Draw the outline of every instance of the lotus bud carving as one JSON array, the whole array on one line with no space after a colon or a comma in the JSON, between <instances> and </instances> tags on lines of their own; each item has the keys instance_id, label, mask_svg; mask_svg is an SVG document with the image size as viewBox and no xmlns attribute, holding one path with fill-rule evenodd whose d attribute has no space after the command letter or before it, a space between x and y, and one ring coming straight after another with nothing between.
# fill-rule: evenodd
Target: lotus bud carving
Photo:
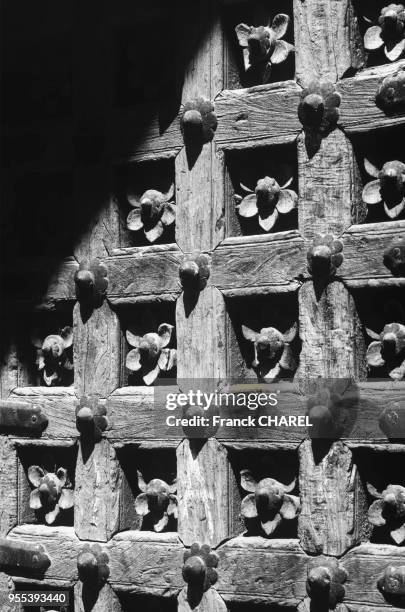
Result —
<instances>
[{"instance_id":1,"label":"lotus bud carving","mask_svg":"<svg viewBox=\"0 0 405 612\"><path fill-rule=\"evenodd\" d=\"M295 338L297 334L297 326L295 323L289 330L283 333L272 327L263 328L257 333L246 326L242 324L242 332L245 339L253 343L254 357L251 368L255 369L260 377L270 381L276 379L281 375L283 370L288 371L294 371L297 366L290 344Z\"/></svg>"},{"instance_id":2,"label":"lotus bud carving","mask_svg":"<svg viewBox=\"0 0 405 612\"><path fill-rule=\"evenodd\" d=\"M173 198L174 194L174 185L172 185L166 194L157 190L149 189L143 193L140 198L132 194L127 195L128 202L133 208L127 218L127 228L134 232L142 230L147 240L152 243L159 239L164 232L165 228L173 224L175 220L176 210Z\"/></svg>"},{"instance_id":3,"label":"lotus bud carving","mask_svg":"<svg viewBox=\"0 0 405 612\"><path fill-rule=\"evenodd\" d=\"M364 19L371 24L364 36L364 45L367 50L372 52L384 48L385 55L390 62L395 61L402 56L405 48L405 6L402 4L396 4L392 3L382 8L381 12L378 18L378 23L374 24L367 18Z\"/></svg>"},{"instance_id":4,"label":"lotus bud carving","mask_svg":"<svg viewBox=\"0 0 405 612\"><path fill-rule=\"evenodd\" d=\"M127 329L126 337L129 344L134 348L127 354L126 361L126 368L132 372L140 372L146 385L151 385L156 379L161 371L168 371L172 369L176 366L176 350L167 347L171 340L174 327L170 324L162 323L159 327L157 333L147 333L142 336L136 335Z\"/></svg>"},{"instance_id":5,"label":"lotus bud carving","mask_svg":"<svg viewBox=\"0 0 405 612\"><path fill-rule=\"evenodd\" d=\"M69 486L67 470L62 467L56 468L54 461L51 458L46 461L47 468L36 465L33 465L28 468L28 479L30 483L34 488L31 493L29 502L30 508L44 515L45 522L50 525L54 523L61 511L72 508L74 503L74 492ZM53 462L52 468L47 470Z\"/></svg>"},{"instance_id":6,"label":"lotus bud carving","mask_svg":"<svg viewBox=\"0 0 405 612\"><path fill-rule=\"evenodd\" d=\"M296 485L295 479L290 485L286 486L272 478L265 478L257 482L253 477L249 470L243 470L240 472L242 488L250 493L242 500L241 511L242 515L247 519L258 519L265 534L270 536L283 520L290 520L296 518L300 509L300 501L298 497L290 494L294 489Z\"/></svg>"},{"instance_id":7,"label":"lotus bud carving","mask_svg":"<svg viewBox=\"0 0 405 612\"><path fill-rule=\"evenodd\" d=\"M32 342L37 350L37 356L36 365L46 386L55 386L64 384L68 381L72 374L73 366L67 351L73 345L73 330L70 326L66 326L58 334L51 334L42 339L39 331L35 331L32 335Z\"/></svg>"},{"instance_id":8,"label":"lotus bud carving","mask_svg":"<svg viewBox=\"0 0 405 612\"><path fill-rule=\"evenodd\" d=\"M208 590L211 586L217 582L218 576L216 569L218 565L218 555L214 552L212 552L210 546L206 544L193 543L189 550L185 551L183 558L184 562L182 572L184 580L192 587L201 589L203 591Z\"/></svg>"},{"instance_id":9,"label":"lotus bud carving","mask_svg":"<svg viewBox=\"0 0 405 612\"><path fill-rule=\"evenodd\" d=\"M147 484L144 479L142 474L138 469L137 473L138 477L138 486L141 492L135 499L135 511L142 517L150 514L153 520L153 525L154 531L159 532L163 531L167 525L171 515L177 519L178 514L176 493L177 487L176 481L171 486L162 480L157 478L153 479Z\"/></svg>"},{"instance_id":10,"label":"lotus bud carving","mask_svg":"<svg viewBox=\"0 0 405 612\"><path fill-rule=\"evenodd\" d=\"M260 70L262 83L267 83L271 80L272 66L283 63L294 50L294 46L287 42L281 39L286 35L290 21L289 15L283 14L277 14L273 19L269 21L268 25L256 27L247 25L243 23L237 25L235 29L239 44L243 50L243 54L245 70L256 69Z\"/></svg>"},{"instance_id":11,"label":"lotus bud carving","mask_svg":"<svg viewBox=\"0 0 405 612\"><path fill-rule=\"evenodd\" d=\"M263 230L267 232L271 231L278 219L279 215L285 215L298 207L298 197L296 193L288 188L294 180L291 178L281 187L273 177L267 176L258 180L254 191L241 184L241 189L247 194L243 197L235 193L234 198L239 215L245 218L257 217L258 223Z\"/></svg>"}]
</instances>

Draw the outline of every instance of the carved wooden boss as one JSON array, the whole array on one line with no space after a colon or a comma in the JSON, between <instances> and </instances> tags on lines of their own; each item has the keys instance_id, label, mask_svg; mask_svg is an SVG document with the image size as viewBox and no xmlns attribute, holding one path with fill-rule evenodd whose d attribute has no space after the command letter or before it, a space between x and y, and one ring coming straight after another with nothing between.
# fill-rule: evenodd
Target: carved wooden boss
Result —
<instances>
[{"instance_id":1,"label":"carved wooden boss","mask_svg":"<svg viewBox=\"0 0 405 612\"><path fill-rule=\"evenodd\" d=\"M364 289L395 293L402 306L405 281L405 237L404 233L405 159L391 152L385 128L395 127L401 142L405 127L404 6L384 3L376 13L348 0L293 0L281 13L255 14L254 2L197 0L187 7L169 4L176 27L164 24L179 50L173 62L182 74L181 106L177 117L162 86L159 109L150 101L147 109L110 107L112 41L119 39L115 24L128 22L133 42L142 27L156 43L156 12L144 2L141 25L131 13L113 16L91 0L74 26L74 122L61 117L32 126L31 141L41 144L33 162L18 162L2 178L12 194L14 177L31 169L73 168L79 232L71 258L48 266L54 273L38 307L44 317L71 308L74 323L67 321L35 339L29 366L16 350L21 339L20 317L5 346L0 389L0 592L32 583L41 590L70 589L76 610L123 612L147 605L144 596L158 597L158 610L170 609L168 598L177 598L179 611L224 612L228 605L252 611L256 604L305 610L387 610L404 606L404 479L381 466L381 481L360 472L352 447L362 447L370 460L395 450L395 461L400 463L405 435L404 368L404 323L398 310L378 325L361 320L356 306L365 294L369 314L376 305ZM308 413L329 441L321 446L300 428L263 428L250 440L228 439L220 427L213 438L199 442L161 429L152 389L157 379L222 379L233 375L233 333L246 345L246 367L264 381L294 376L298 386L281 381L277 411L285 415ZM232 188L226 179L230 157L240 154L248 167L251 153L278 162L280 144L292 152L285 172L265 167L250 180L232 176ZM140 186L127 194L127 210L118 211L119 199L111 198L110 164L132 164ZM327 380L353 380L356 423L335 419L341 393L328 386ZM281 329L273 320L274 300L280 295L298 305L298 318ZM370 131L380 140L379 159L364 158L354 147ZM267 318L260 324L250 324L251 298L262 298ZM280 451L295 457L295 474L280 474ZM26 295L17 306L34 299L28 287L37 262L25 261ZM236 84L232 56L254 88L244 89ZM264 451L274 466L256 474L257 456ZM87 154L74 157L71 145L82 141L85 125ZM243 318L235 325L227 313L237 299ZM159 182L161 164L171 165L173 175L164 185ZM382 372L394 380L388 384L366 376ZM230 218L241 225L241 235L232 235ZM123 235L146 246L125 247ZM326 388L312 390L310 380L319 378ZM282 80L295 62L295 80ZM54 453L53 465L43 459L46 448ZM166 470L176 459L177 480ZM24 123L24 142L15 149L29 151ZM165 70L154 71L157 89ZM240 464L241 450L254 458ZM298 218L298 229L281 230ZM302 407L302 390L312 395ZM36 374L41 384L30 387ZM239 483L237 465L244 468Z\"/></svg>"}]
</instances>

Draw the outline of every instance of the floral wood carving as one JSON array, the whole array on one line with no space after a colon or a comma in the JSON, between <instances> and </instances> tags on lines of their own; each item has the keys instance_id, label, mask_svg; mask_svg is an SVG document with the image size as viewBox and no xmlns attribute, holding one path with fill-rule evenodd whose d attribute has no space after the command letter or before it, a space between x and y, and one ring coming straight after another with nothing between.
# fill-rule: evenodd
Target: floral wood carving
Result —
<instances>
[{"instance_id":1,"label":"floral wood carving","mask_svg":"<svg viewBox=\"0 0 405 612\"><path fill-rule=\"evenodd\" d=\"M138 486L141 492L135 499L135 511L142 517L151 514L153 521L154 531L159 532L163 531L167 525L169 520L169 516L172 515L177 519L178 514L176 493L177 487L176 481L171 485L160 479L152 479L147 485L145 482L141 472L137 470L138 480Z\"/></svg>"},{"instance_id":2,"label":"floral wood carving","mask_svg":"<svg viewBox=\"0 0 405 612\"><path fill-rule=\"evenodd\" d=\"M384 264L391 272L394 276L399 277L405 277L405 239L396 239L393 243L384 253L384 259L383 257Z\"/></svg>"},{"instance_id":3,"label":"floral wood carving","mask_svg":"<svg viewBox=\"0 0 405 612\"><path fill-rule=\"evenodd\" d=\"M298 202L298 196L294 191L286 188L292 183L293 179L292 177L281 187L274 178L267 176L258 180L254 191L241 184L241 188L248 194L245 197L235 194L234 198L239 215L246 218L257 216L260 227L267 232L271 230L277 221L279 214L286 214L297 208Z\"/></svg>"},{"instance_id":4,"label":"floral wood carving","mask_svg":"<svg viewBox=\"0 0 405 612\"><path fill-rule=\"evenodd\" d=\"M395 380L400 380L404 378L405 374L405 326L399 323L390 323L385 326L382 332L378 334L366 327L367 334L372 340L367 350L366 357L368 367L371 368L386 366L388 369L390 377Z\"/></svg>"},{"instance_id":5,"label":"floral wood carving","mask_svg":"<svg viewBox=\"0 0 405 612\"><path fill-rule=\"evenodd\" d=\"M101 404L97 396L85 396L80 399L79 405L76 408L76 426L83 438L95 441L95 442L100 441L102 437L102 433L106 428L108 424L106 406Z\"/></svg>"},{"instance_id":6,"label":"floral wood carving","mask_svg":"<svg viewBox=\"0 0 405 612\"><path fill-rule=\"evenodd\" d=\"M371 524L378 527L386 525L393 527L390 531L391 538L398 545L402 544L405 540L405 487L398 485L390 485L380 494L371 484L367 484L367 488L371 496L377 499L371 505L368 511L368 519Z\"/></svg>"},{"instance_id":7,"label":"floral wood carving","mask_svg":"<svg viewBox=\"0 0 405 612\"><path fill-rule=\"evenodd\" d=\"M66 350L73 345L73 329L68 326L62 329L59 334L52 334L47 336L42 341L37 332L33 332L32 341L37 350L37 367L41 374L44 382L48 386L63 385L68 377L72 373L73 365L68 356Z\"/></svg>"},{"instance_id":8,"label":"floral wood carving","mask_svg":"<svg viewBox=\"0 0 405 612\"><path fill-rule=\"evenodd\" d=\"M174 185L172 185L166 194L156 190L149 189L139 198L131 194L126 195L129 203L133 208L127 218L127 226L130 231L138 231L142 229L147 240L152 243L154 242L163 234L165 227L172 225L175 221L176 211L175 205L173 200L174 192Z\"/></svg>"},{"instance_id":9,"label":"floral wood carving","mask_svg":"<svg viewBox=\"0 0 405 612\"><path fill-rule=\"evenodd\" d=\"M92 261L85 260L80 263L79 268L76 272L74 277L77 300L81 303L95 307L100 306L105 298L106 292L108 286L107 267L97 259L90 260Z\"/></svg>"},{"instance_id":10,"label":"floral wood carving","mask_svg":"<svg viewBox=\"0 0 405 612\"><path fill-rule=\"evenodd\" d=\"M290 520L296 518L300 509L300 501L298 497L288 494L293 491L296 485L295 479L290 485L286 486L276 480L269 478L264 478L257 483L249 470L243 470L240 472L242 488L250 493L242 501L241 508L241 512L244 517L248 519L252 519L259 518L261 526L266 535L271 535L278 526L284 520Z\"/></svg>"},{"instance_id":11,"label":"floral wood carving","mask_svg":"<svg viewBox=\"0 0 405 612\"><path fill-rule=\"evenodd\" d=\"M290 21L289 15L284 14L277 14L272 21L270 20L267 26L262 26L256 27L247 25L243 23L237 25L235 29L239 44L243 50L243 54L245 70L256 69L260 71L262 83L268 83L271 77L272 65L279 64L285 61L294 49L293 45L281 39L286 34Z\"/></svg>"},{"instance_id":12,"label":"floral wood carving","mask_svg":"<svg viewBox=\"0 0 405 612\"><path fill-rule=\"evenodd\" d=\"M343 263L343 245L341 241L335 239L332 235L328 234L326 235L315 235L312 246L307 253L308 269L309 273L314 277L320 278L324 278L332 276L336 273L336 269Z\"/></svg>"},{"instance_id":13,"label":"floral wood carving","mask_svg":"<svg viewBox=\"0 0 405 612\"><path fill-rule=\"evenodd\" d=\"M338 560L333 558L323 558L310 561L308 568L308 576L306 584L307 593L312 602L320 609L329 610L334 610L339 603L344 599L345 593L345 589L343 585L347 579L347 573L339 564Z\"/></svg>"},{"instance_id":14,"label":"floral wood carving","mask_svg":"<svg viewBox=\"0 0 405 612\"><path fill-rule=\"evenodd\" d=\"M143 336L137 336L127 329L126 336L128 343L134 348L127 354L126 361L126 368L132 372L140 371L146 385L151 385L156 379L161 371L168 371L176 366L176 357L177 353L175 349L165 348L170 343L174 326L162 322L158 329L158 333L147 333Z\"/></svg>"},{"instance_id":15,"label":"floral wood carving","mask_svg":"<svg viewBox=\"0 0 405 612\"><path fill-rule=\"evenodd\" d=\"M382 82L376 94L376 104L387 114L402 112L405 110L405 69L401 68L393 75L387 76Z\"/></svg>"},{"instance_id":16,"label":"floral wood carving","mask_svg":"<svg viewBox=\"0 0 405 612\"><path fill-rule=\"evenodd\" d=\"M181 265L179 270L179 274L182 286L184 290L201 290L205 288L208 279L210 275L210 256L205 253L196 253L190 258L187 256Z\"/></svg>"},{"instance_id":17,"label":"floral wood carving","mask_svg":"<svg viewBox=\"0 0 405 612\"><path fill-rule=\"evenodd\" d=\"M101 587L108 579L110 572L108 564L109 560L108 555L104 552L99 544L85 544L78 554L77 560L77 564L79 579L84 583L94 586Z\"/></svg>"},{"instance_id":18,"label":"floral wood carving","mask_svg":"<svg viewBox=\"0 0 405 612\"><path fill-rule=\"evenodd\" d=\"M392 161L385 163L380 171L366 159L364 161L365 168L368 174L376 179L368 183L363 190L363 200L366 204L371 205L378 204L383 202L385 212L388 217L393 219L399 216L405 208L405 164L398 161Z\"/></svg>"},{"instance_id":19,"label":"floral wood carving","mask_svg":"<svg viewBox=\"0 0 405 612\"><path fill-rule=\"evenodd\" d=\"M379 589L388 600L393 598L393 603L398 603L403 606L405 594L405 566L390 566L386 567L386 568L382 577L378 580L377 584ZM400 600L398 602L396 598Z\"/></svg>"},{"instance_id":20,"label":"floral wood carving","mask_svg":"<svg viewBox=\"0 0 405 612\"><path fill-rule=\"evenodd\" d=\"M400 58L404 51L405 47L405 41L404 37L405 31L405 8L403 4L390 4L382 8L378 21L378 25L371 25L366 32L364 38L364 46L369 51L375 51L384 47L384 52L386 56L390 61L394 61ZM367 22L372 23L369 19L365 18Z\"/></svg>"},{"instance_id":21,"label":"floral wood carving","mask_svg":"<svg viewBox=\"0 0 405 612\"><path fill-rule=\"evenodd\" d=\"M50 525L54 523L61 510L72 509L74 502L74 493L72 489L67 488L68 478L66 469L60 466L57 470L53 459L49 458L45 463L54 466L52 472L46 469L37 465L30 466L28 469L28 477L29 481L34 488L30 495L29 505L32 510L39 511L44 514L45 522Z\"/></svg>"},{"instance_id":22,"label":"floral wood carving","mask_svg":"<svg viewBox=\"0 0 405 612\"><path fill-rule=\"evenodd\" d=\"M216 569L218 565L218 555L214 552L212 552L210 546L206 544L202 545L197 543L193 543L189 550L184 553L183 560L184 562L182 570L183 577L186 583L193 587L198 588L204 591L208 590L211 586L217 582L218 576Z\"/></svg>"},{"instance_id":23,"label":"floral wood carving","mask_svg":"<svg viewBox=\"0 0 405 612\"><path fill-rule=\"evenodd\" d=\"M293 356L290 344L295 338L297 334L297 326L295 323L288 331L283 334L273 327L263 328L257 333L246 326L242 325L242 332L244 337L248 340L253 343L254 351L254 359L251 366L257 371L259 377L269 380L273 380L280 376L282 370L293 371L296 369L297 365Z\"/></svg>"},{"instance_id":24,"label":"floral wood carving","mask_svg":"<svg viewBox=\"0 0 405 612\"><path fill-rule=\"evenodd\" d=\"M186 144L191 144L196 145L209 142L213 139L217 126L217 118L214 111L214 106L212 102L202 97L198 97L185 103L180 118L180 124L184 140Z\"/></svg>"},{"instance_id":25,"label":"floral wood carving","mask_svg":"<svg viewBox=\"0 0 405 612\"><path fill-rule=\"evenodd\" d=\"M337 93L333 84L327 81L317 81L313 80L303 90L301 94L301 100L298 109L298 116L304 128L311 132L318 132L322 137L326 135L336 127L340 115L339 108L341 101L341 95Z\"/></svg>"}]
</instances>

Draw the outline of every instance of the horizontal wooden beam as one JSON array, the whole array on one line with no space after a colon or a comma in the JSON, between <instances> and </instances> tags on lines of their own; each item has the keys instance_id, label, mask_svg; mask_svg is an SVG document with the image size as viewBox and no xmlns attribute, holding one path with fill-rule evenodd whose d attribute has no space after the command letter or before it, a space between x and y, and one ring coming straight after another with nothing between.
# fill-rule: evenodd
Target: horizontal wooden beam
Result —
<instances>
[{"instance_id":1,"label":"horizontal wooden beam","mask_svg":"<svg viewBox=\"0 0 405 612\"><path fill-rule=\"evenodd\" d=\"M356 225L348 229L342 236L344 260L342 266L338 269L337 276L346 282L357 281L363 281L364 285L369 285L371 280L377 281L394 279L389 269L384 265L383 258L385 249L389 248L396 238L405 236L405 221L397 222L385 222L373 224Z\"/></svg>"},{"instance_id":2,"label":"horizontal wooden beam","mask_svg":"<svg viewBox=\"0 0 405 612\"><path fill-rule=\"evenodd\" d=\"M384 78L395 73L400 68L405 66L405 61L391 64L370 68L361 72L352 78L344 79L338 83L337 88L342 97L340 109L340 115L339 124L347 133L355 133L368 132L377 128L384 128L398 125L405 124L405 114L396 114L388 115L376 105L375 100L378 89Z\"/></svg>"},{"instance_id":3,"label":"horizontal wooden beam","mask_svg":"<svg viewBox=\"0 0 405 612\"><path fill-rule=\"evenodd\" d=\"M215 100L215 110L218 120L218 126L215 137L215 141L218 146L225 149L240 146L252 148L256 140L259 145L287 142L293 142L302 128L297 112L301 89L293 80L285 82L255 87L248 89L226 90L221 92Z\"/></svg>"},{"instance_id":4,"label":"horizontal wooden beam","mask_svg":"<svg viewBox=\"0 0 405 612\"><path fill-rule=\"evenodd\" d=\"M187 434L179 427L171 427L166 424L166 418L170 415L180 416L179 411L169 412L162 401L165 392L178 392L177 387L165 387L158 392L152 387L124 387L115 391L107 400L107 410L109 426L105 436L113 442L122 445L133 443L138 444L157 441L164 446L173 446L174 441L180 442ZM295 383L281 381L270 388L268 392L279 390L277 407L266 406L254 411L246 410L246 414L241 414L240 408L237 415L224 406L219 409L221 417L247 416L247 412L253 417L279 417L280 426L269 421L269 426L249 427L229 427L224 423L220 425L213 435L220 441L228 445L237 445L247 448L260 448L265 443L280 444L288 443L296 448L308 435L308 427L288 424L289 417L305 416L307 411L307 400ZM345 397L350 397L353 421L342 439L349 446L376 446L386 444L388 440L386 433L380 426L380 417L384 410L397 410L397 406L405 401L405 383L388 381L371 381L354 384ZM286 417L287 423L280 418ZM158 399L155 403L155 392ZM399 429L397 435L401 437Z\"/></svg>"},{"instance_id":5,"label":"horizontal wooden beam","mask_svg":"<svg viewBox=\"0 0 405 612\"><path fill-rule=\"evenodd\" d=\"M291 239L289 231L264 237L246 236L241 238L225 241L214 250L212 256L212 266L211 283L228 296L238 295L263 294L272 287L276 290L295 290L299 278L306 272L306 247L302 238L297 237Z\"/></svg>"},{"instance_id":6,"label":"horizontal wooden beam","mask_svg":"<svg viewBox=\"0 0 405 612\"><path fill-rule=\"evenodd\" d=\"M179 267L183 258L181 250L174 244L157 247L144 247L134 250L125 255L121 254L104 260L107 265L109 282L107 296L110 302L117 305L139 301L156 301L173 300L181 293L181 287L179 277Z\"/></svg>"},{"instance_id":7,"label":"horizontal wooden beam","mask_svg":"<svg viewBox=\"0 0 405 612\"><path fill-rule=\"evenodd\" d=\"M165 596L173 596L185 585L181 572L183 561L184 547L176 533L159 534L152 532L127 531L119 534L112 538L106 548L110 559L109 565L110 569L109 581L116 591L128 591L132 593Z\"/></svg>"},{"instance_id":8,"label":"horizontal wooden beam","mask_svg":"<svg viewBox=\"0 0 405 612\"><path fill-rule=\"evenodd\" d=\"M258 537L238 537L228 542L217 550L219 557L218 571L219 579L215 586L226 601L233 602L249 602L249 604L272 603L293 606L297 605L306 595L305 586L307 575L307 568L308 558L299 545L299 540L287 539L281 540Z\"/></svg>"},{"instance_id":9,"label":"horizontal wooden beam","mask_svg":"<svg viewBox=\"0 0 405 612\"><path fill-rule=\"evenodd\" d=\"M76 422L75 411L77 400L73 388L69 387L65 388L49 387L25 387L14 389L10 396L10 403L15 402L23 402L30 406L38 406L42 414L48 421L47 427L41 433L38 439L45 440L71 438L77 438L79 434L76 428Z\"/></svg>"}]
</instances>

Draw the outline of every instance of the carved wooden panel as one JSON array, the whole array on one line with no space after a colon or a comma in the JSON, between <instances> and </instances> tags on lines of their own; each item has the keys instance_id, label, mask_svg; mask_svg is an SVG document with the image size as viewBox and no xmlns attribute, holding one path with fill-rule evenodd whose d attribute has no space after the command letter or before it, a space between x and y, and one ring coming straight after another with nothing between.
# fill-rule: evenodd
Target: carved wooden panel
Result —
<instances>
[{"instance_id":1,"label":"carved wooden panel","mask_svg":"<svg viewBox=\"0 0 405 612\"><path fill-rule=\"evenodd\" d=\"M9 612L8 592L68 590L72 601L58 612L125 612L129 610L199 612L400 610L405 606L405 481L402 467L405 433L405 162L403 140L405 125L405 10L402 5L358 0L223 0L116 2L90 0L75 8L62 1L48 7L20 0L5 7L2 39L4 133L1 186L1 279L4 309L0 318L0 609ZM203 429L210 439L192 438L189 427L168 428L162 397L206 380L217 389L226 378L279 390L278 404L263 411L284 420L281 426L229 432L226 425ZM284 424L309 414L315 427Z\"/></svg>"}]
</instances>

